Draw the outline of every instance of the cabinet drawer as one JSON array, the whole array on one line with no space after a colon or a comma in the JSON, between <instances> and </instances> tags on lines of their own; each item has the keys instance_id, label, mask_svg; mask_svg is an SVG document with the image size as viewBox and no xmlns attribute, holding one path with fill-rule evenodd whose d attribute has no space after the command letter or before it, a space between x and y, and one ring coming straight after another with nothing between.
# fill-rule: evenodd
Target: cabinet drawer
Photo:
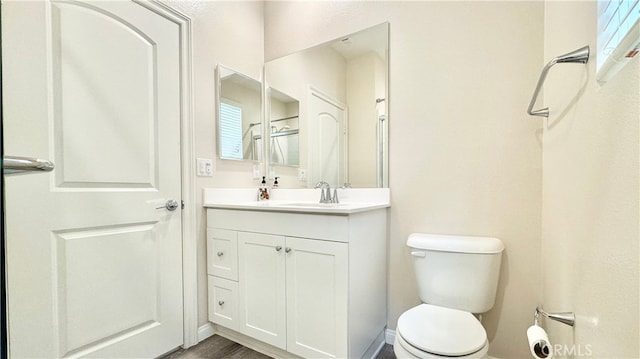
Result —
<instances>
[{"instance_id":1,"label":"cabinet drawer","mask_svg":"<svg viewBox=\"0 0 640 359\"><path fill-rule=\"evenodd\" d=\"M209 275L208 278L208 319L212 322L237 331L239 327L238 318L238 283L234 281L229 280Z\"/></svg>"},{"instance_id":2,"label":"cabinet drawer","mask_svg":"<svg viewBox=\"0 0 640 359\"><path fill-rule=\"evenodd\" d=\"M228 279L237 281L238 277L238 261L237 238L237 231L225 230L214 228L207 228L207 270L208 274Z\"/></svg>"}]
</instances>

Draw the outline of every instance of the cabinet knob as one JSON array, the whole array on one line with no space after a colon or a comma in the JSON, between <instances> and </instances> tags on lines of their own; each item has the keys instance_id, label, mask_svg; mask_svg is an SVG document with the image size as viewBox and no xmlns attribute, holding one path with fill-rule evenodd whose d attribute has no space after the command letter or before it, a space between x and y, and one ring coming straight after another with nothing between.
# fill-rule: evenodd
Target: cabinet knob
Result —
<instances>
[{"instance_id":1,"label":"cabinet knob","mask_svg":"<svg viewBox=\"0 0 640 359\"><path fill-rule=\"evenodd\" d=\"M282 246L276 246L275 249L277 252L281 251L282 250Z\"/></svg>"},{"instance_id":2,"label":"cabinet knob","mask_svg":"<svg viewBox=\"0 0 640 359\"><path fill-rule=\"evenodd\" d=\"M286 253L290 253L292 249L289 247L288 246L285 250Z\"/></svg>"},{"instance_id":3,"label":"cabinet knob","mask_svg":"<svg viewBox=\"0 0 640 359\"><path fill-rule=\"evenodd\" d=\"M225 304L224 300L219 300L221 301L218 301L219 306L221 306Z\"/></svg>"},{"instance_id":4,"label":"cabinet knob","mask_svg":"<svg viewBox=\"0 0 640 359\"><path fill-rule=\"evenodd\" d=\"M217 251L217 256L221 257L222 256L224 255L224 252L220 251L218 253Z\"/></svg>"}]
</instances>

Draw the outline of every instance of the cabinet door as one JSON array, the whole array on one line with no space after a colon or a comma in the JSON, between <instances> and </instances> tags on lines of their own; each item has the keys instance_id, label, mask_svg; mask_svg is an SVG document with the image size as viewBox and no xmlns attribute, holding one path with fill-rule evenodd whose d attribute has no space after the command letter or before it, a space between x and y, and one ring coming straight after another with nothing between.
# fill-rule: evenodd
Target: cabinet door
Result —
<instances>
[{"instance_id":1,"label":"cabinet door","mask_svg":"<svg viewBox=\"0 0 640 359\"><path fill-rule=\"evenodd\" d=\"M237 259L237 232L235 231L212 228L207 228L207 262L208 274L233 280L238 280Z\"/></svg>"},{"instance_id":2,"label":"cabinet door","mask_svg":"<svg viewBox=\"0 0 640 359\"><path fill-rule=\"evenodd\" d=\"M343 358L348 357L347 332L348 249L346 243L286 237L286 248L291 250L286 255L287 301L287 351L308 358L328 357Z\"/></svg>"},{"instance_id":3,"label":"cabinet door","mask_svg":"<svg viewBox=\"0 0 640 359\"><path fill-rule=\"evenodd\" d=\"M240 325L239 332L282 349L286 348L285 276L284 237L254 233L238 232L239 281L240 314L239 312Z\"/></svg>"}]
</instances>

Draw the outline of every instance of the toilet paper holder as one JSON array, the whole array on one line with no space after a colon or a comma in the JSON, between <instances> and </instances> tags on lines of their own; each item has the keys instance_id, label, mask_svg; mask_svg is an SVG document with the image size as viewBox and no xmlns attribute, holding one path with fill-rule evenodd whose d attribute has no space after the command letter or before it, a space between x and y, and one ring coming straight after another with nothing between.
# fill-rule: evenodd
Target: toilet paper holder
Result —
<instances>
[{"instance_id":1,"label":"toilet paper holder","mask_svg":"<svg viewBox=\"0 0 640 359\"><path fill-rule=\"evenodd\" d=\"M575 324L575 313L571 312L549 313L543 310L541 306L537 306L535 310L534 317L534 324L539 326L539 316L542 315L547 318L554 320L573 327Z\"/></svg>"}]
</instances>

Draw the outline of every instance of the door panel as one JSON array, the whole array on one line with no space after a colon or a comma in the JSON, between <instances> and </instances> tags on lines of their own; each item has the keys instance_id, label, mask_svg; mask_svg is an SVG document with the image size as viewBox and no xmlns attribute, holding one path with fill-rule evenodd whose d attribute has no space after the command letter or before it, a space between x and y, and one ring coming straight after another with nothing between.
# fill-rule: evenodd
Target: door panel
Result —
<instances>
[{"instance_id":1,"label":"door panel","mask_svg":"<svg viewBox=\"0 0 640 359\"><path fill-rule=\"evenodd\" d=\"M310 184L314 184L320 181L324 181L337 188L347 182L346 165L347 148L346 141L346 112L343 106L312 89L309 96L310 102L309 107L310 131L311 135L309 143Z\"/></svg>"},{"instance_id":2,"label":"door panel","mask_svg":"<svg viewBox=\"0 0 640 359\"><path fill-rule=\"evenodd\" d=\"M286 343L285 280L284 237L256 233L238 232L239 280L240 316L240 329L242 333L280 348L285 349Z\"/></svg>"},{"instance_id":3,"label":"door panel","mask_svg":"<svg viewBox=\"0 0 640 359\"><path fill-rule=\"evenodd\" d=\"M348 273L348 245L343 243L287 237L286 244L293 250L287 255L286 266L287 288L287 351L307 358L322 357L344 358L348 357L347 309Z\"/></svg>"},{"instance_id":4,"label":"door panel","mask_svg":"<svg viewBox=\"0 0 640 359\"><path fill-rule=\"evenodd\" d=\"M156 357L182 344L182 258L180 209L170 212L162 207L167 199L180 200L180 50L178 25L143 6L132 2L55 2L3 2L2 20L4 140L6 155L20 155L52 159L57 167L52 173L6 177L7 267L10 353L12 358L33 357Z\"/></svg>"},{"instance_id":5,"label":"door panel","mask_svg":"<svg viewBox=\"0 0 640 359\"><path fill-rule=\"evenodd\" d=\"M160 319L158 311L159 291L156 275L158 271L158 247L155 224L121 226L95 230L70 231L55 233L57 266L59 323L66 323L61 333L66 338L64 352L71 352L107 337L116 336L146 325L157 324Z\"/></svg>"},{"instance_id":6,"label":"door panel","mask_svg":"<svg viewBox=\"0 0 640 359\"><path fill-rule=\"evenodd\" d=\"M155 76L159 60L153 41L120 16L102 12L87 4L52 3L52 25L51 32L54 60L52 68L54 99L54 144L56 148L57 186L80 188L99 186L109 188L126 186L154 188L157 184L158 143L156 142L157 122L155 106L157 82Z\"/></svg>"},{"instance_id":7,"label":"door panel","mask_svg":"<svg viewBox=\"0 0 640 359\"><path fill-rule=\"evenodd\" d=\"M163 149L177 143L175 134L163 139L163 132L158 129L159 123L179 119L179 88L162 85L178 81L178 72L165 69L178 66L178 34L176 25L164 19L160 22L151 17L160 18L141 6L125 2L77 3L54 2L51 6L51 70L53 113L53 145L55 149L56 183L60 188L71 188L83 190L87 188L158 188L160 155ZM165 46L169 41L174 45ZM156 43L161 37L163 42Z\"/></svg>"}]
</instances>

